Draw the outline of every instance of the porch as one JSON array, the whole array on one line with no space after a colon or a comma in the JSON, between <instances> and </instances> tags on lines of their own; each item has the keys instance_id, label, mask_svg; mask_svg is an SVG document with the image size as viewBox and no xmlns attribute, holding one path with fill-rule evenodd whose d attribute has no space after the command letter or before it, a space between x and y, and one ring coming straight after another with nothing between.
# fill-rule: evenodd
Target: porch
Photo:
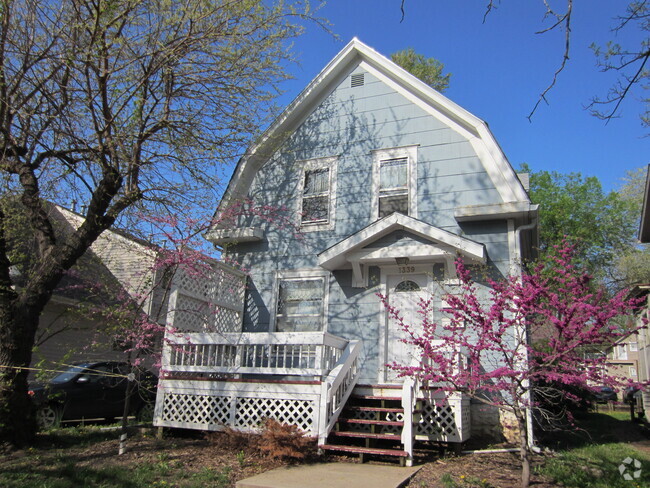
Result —
<instances>
[{"instance_id":1,"label":"porch","mask_svg":"<svg viewBox=\"0 0 650 488\"><path fill-rule=\"evenodd\" d=\"M361 341L348 340L325 332L287 332L263 333L241 332L244 277L234 274L224 280L228 268L221 266L217 271L231 292L225 293L217 286L199 286L187 279L181 279L173 292L170 299L169 330L165 336L161 372L154 417L155 426L217 431L227 428L248 432L255 432L266 417L297 426L308 435L316 437L321 448L372 453L376 442L394 441L396 447L376 453L398 456L408 463L412 458L414 440L462 442L470 436L469 401L458 394L445 394L435 388L430 388L411 378L399 379L404 383L388 385L359 385Z\"/></svg>"}]
</instances>

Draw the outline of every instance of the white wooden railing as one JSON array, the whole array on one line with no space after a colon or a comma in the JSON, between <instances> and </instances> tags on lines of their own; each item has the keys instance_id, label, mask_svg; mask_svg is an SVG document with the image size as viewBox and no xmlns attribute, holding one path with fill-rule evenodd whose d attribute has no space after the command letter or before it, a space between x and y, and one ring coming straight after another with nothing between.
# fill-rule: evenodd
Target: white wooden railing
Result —
<instances>
[{"instance_id":1,"label":"white wooden railing","mask_svg":"<svg viewBox=\"0 0 650 488\"><path fill-rule=\"evenodd\" d=\"M420 394L422 384L419 378L415 377L407 377L402 386L402 407L404 411L404 422L401 439L404 449L408 455L406 462L407 466L412 466L413 458L413 453L415 433L414 428L415 421L414 417L414 413Z\"/></svg>"},{"instance_id":2,"label":"white wooden railing","mask_svg":"<svg viewBox=\"0 0 650 488\"><path fill-rule=\"evenodd\" d=\"M176 427L205 430L221 430L228 427L244 431L256 431L264 418L273 418L284 423L296 425L311 436L325 439L335 423L358 379L359 341L350 341L322 332L299 333L188 333L176 336L165 347L163 357L163 372L157 397L154 424L158 426ZM209 381L215 373L226 375L235 381ZM254 379L241 380L241 374L252 374Z\"/></svg>"},{"instance_id":3,"label":"white wooden railing","mask_svg":"<svg viewBox=\"0 0 650 488\"><path fill-rule=\"evenodd\" d=\"M178 335L165 345L162 364L165 372L243 374L321 376L327 376L337 363L349 341L324 332L285 332L281 333L190 333Z\"/></svg>"},{"instance_id":4,"label":"white wooden railing","mask_svg":"<svg viewBox=\"0 0 650 488\"><path fill-rule=\"evenodd\" d=\"M338 363L324 379L321 385L320 410L319 421L318 444L321 445L325 444L328 436L336 423L358 379L358 358L361 347L360 341L350 341L343 353L339 359Z\"/></svg>"}]
</instances>

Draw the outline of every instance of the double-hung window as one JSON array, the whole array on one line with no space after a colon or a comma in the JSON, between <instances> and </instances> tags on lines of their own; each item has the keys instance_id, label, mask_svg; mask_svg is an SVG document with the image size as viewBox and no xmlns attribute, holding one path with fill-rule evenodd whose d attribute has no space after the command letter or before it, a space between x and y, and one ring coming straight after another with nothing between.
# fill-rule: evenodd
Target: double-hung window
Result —
<instances>
[{"instance_id":1,"label":"double-hung window","mask_svg":"<svg viewBox=\"0 0 650 488\"><path fill-rule=\"evenodd\" d=\"M378 215L380 218L396 212L408 215L409 205L408 162L408 157L402 158L383 160L379 162L379 176Z\"/></svg>"},{"instance_id":2,"label":"double-hung window","mask_svg":"<svg viewBox=\"0 0 650 488\"><path fill-rule=\"evenodd\" d=\"M334 220L334 215L336 188L336 157L305 161L302 170L299 205L300 225L303 230L323 230L332 228Z\"/></svg>"},{"instance_id":3,"label":"double-hung window","mask_svg":"<svg viewBox=\"0 0 650 488\"><path fill-rule=\"evenodd\" d=\"M373 151L373 187L372 212L374 219L381 218L396 212L415 217L417 216L416 173L417 145Z\"/></svg>"},{"instance_id":4,"label":"double-hung window","mask_svg":"<svg viewBox=\"0 0 650 488\"><path fill-rule=\"evenodd\" d=\"M317 331L323 330L326 300L326 276L304 276L286 277L282 276L278 278L277 287L276 320L275 329L279 332L294 332Z\"/></svg>"}]
</instances>

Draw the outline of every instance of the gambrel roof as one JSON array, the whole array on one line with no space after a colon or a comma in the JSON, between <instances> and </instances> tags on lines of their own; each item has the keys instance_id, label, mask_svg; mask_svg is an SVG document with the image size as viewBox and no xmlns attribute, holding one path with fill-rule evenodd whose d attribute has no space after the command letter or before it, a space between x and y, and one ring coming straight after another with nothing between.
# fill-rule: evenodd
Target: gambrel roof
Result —
<instances>
[{"instance_id":1,"label":"gambrel roof","mask_svg":"<svg viewBox=\"0 0 650 488\"><path fill-rule=\"evenodd\" d=\"M217 210L217 214L232 201L246 196L256 173L280 145L300 125L355 67L360 66L395 90L427 113L441 121L467 139L471 144L504 203L515 202L529 203L529 198L518 177L491 133L486 123L450 100L362 42L354 37L332 60L284 111L239 161ZM498 215L499 211L495 208L490 215Z\"/></svg>"}]
</instances>

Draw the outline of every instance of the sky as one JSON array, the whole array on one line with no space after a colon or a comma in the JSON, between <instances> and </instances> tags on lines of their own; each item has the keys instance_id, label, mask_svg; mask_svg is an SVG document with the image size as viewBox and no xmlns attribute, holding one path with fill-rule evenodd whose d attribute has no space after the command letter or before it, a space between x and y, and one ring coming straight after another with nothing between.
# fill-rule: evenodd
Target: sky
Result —
<instances>
[{"instance_id":1,"label":"sky","mask_svg":"<svg viewBox=\"0 0 650 488\"><path fill-rule=\"evenodd\" d=\"M597 176L607 191L618 188L626 171L650 164L650 129L642 127L639 117L642 107L640 90L630 94L622 106L621 117L606 124L584 109L594 95L604 98L615 79L612 74L600 72L590 44L604 45L610 40L636 47L646 35L633 25L618 33L612 32L616 16L624 13L625 0L574 0L570 57L567 67L560 75L556 85L547 96L548 104L541 104L530 122L527 117L541 93L548 85L561 62L564 50L564 31L535 34L551 25L550 19L545 20L542 0L502 0L483 22L487 0L406 0L405 18L401 23L400 0L329 0L318 13L330 22L330 34L314 25L309 25L305 34L296 40L293 47L300 64L288 69L295 79L283 85L286 91L277 103L286 106L354 36L387 57L399 50L412 47L420 54L438 59L452 75L446 96L487 123L514 168L526 163L535 171L579 172L584 176ZM565 0L550 0L559 9L564 8Z\"/></svg>"}]
</instances>

